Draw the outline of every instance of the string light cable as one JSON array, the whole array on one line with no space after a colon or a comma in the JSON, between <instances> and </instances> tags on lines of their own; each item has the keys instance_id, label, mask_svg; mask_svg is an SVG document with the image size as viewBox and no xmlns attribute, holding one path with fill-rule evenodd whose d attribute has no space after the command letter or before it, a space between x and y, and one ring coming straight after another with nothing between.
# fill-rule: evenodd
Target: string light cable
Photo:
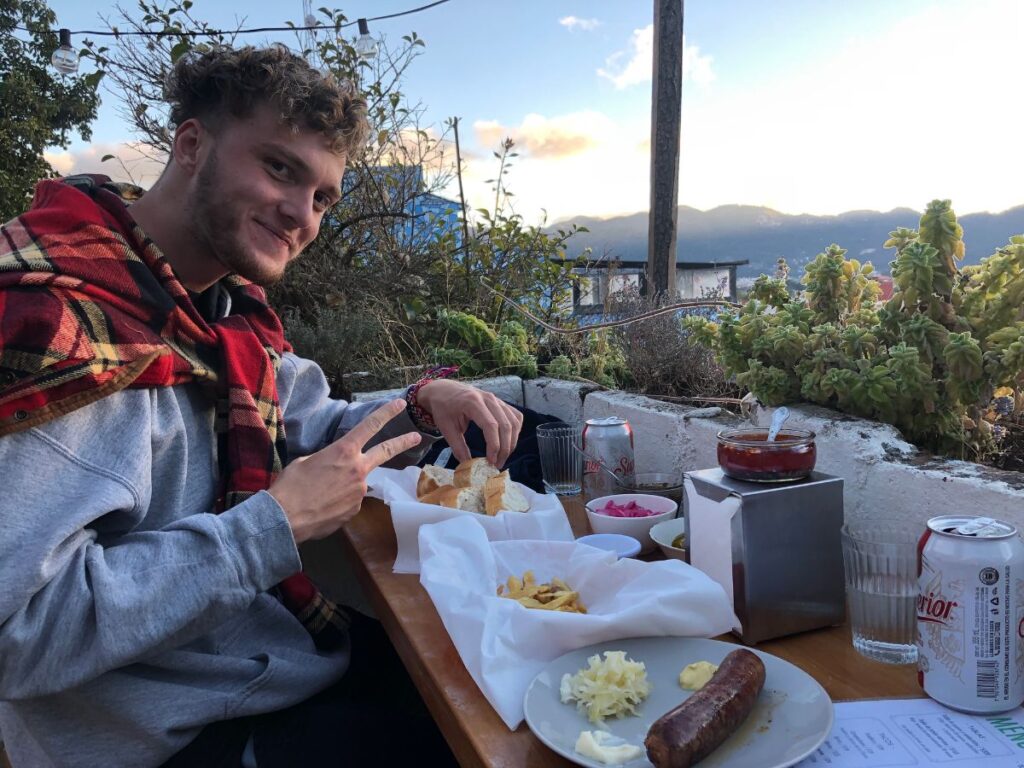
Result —
<instances>
[{"instance_id":1,"label":"string light cable","mask_svg":"<svg viewBox=\"0 0 1024 768\"><path fill-rule=\"evenodd\" d=\"M374 17L365 17L339 24L315 24L249 28L234 30L143 30L128 31L108 30L70 30L63 28L59 29L60 42L51 59L53 66L65 75L77 71L78 57L71 46L70 35L108 36L117 38L131 36L176 36L193 37L231 35L270 32L293 32L327 30L339 31L344 28L358 25L360 35L356 43L357 51L362 58L373 58L377 52L376 42L369 33L368 22L386 20L421 12L446 3L451 0L435 0L435 2L403 11ZM25 27L14 26L13 29L25 32L35 31Z\"/></svg>"}]
</instances>

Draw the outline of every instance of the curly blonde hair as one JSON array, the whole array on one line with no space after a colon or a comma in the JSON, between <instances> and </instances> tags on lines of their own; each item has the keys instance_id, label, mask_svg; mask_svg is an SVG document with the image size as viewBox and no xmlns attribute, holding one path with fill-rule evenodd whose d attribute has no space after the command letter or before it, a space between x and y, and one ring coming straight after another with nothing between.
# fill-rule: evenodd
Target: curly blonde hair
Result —
<instances>
[{"instance_id":1,"label":"curly blonde hair","mask_svg":"<svg viewBox=\"0 0 1024 768\"><path fill-rule=\"evenodd\" d=\"M179 59L169 74L165 86L165 95L170 107L171 122L175 126L196 117L213 130L218 130L226 116L248 117L259 104L268 103L280 110L282 120L295 129L304 128L324 134L337 154L349 156L362 148L369 132L365 99L358 95L351 84L320 72L283 46L275 45L263 48L248 46L240 48L218 47L204 51L193 51Z\"/></svg>"}]
</instances>

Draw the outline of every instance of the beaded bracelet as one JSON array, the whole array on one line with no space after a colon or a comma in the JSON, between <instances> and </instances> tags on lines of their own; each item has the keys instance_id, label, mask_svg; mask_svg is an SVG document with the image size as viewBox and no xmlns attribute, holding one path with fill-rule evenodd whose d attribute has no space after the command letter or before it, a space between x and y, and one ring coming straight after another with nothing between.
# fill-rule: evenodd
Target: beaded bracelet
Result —
<instances>
[{"instance_id":1,"label":"beaded bracelet","mask_svg":"<svg viewBox=\"0 0 1024 768\"><path fill-rule=\"evenodd\" d=\"M416 382L408 388L405 397L407 404L407 412L417 428L421 431L435 434L439 434L435 423L430 413L425 410L418 402L418 394L421 389L432 381L449 378L459 371L459 365L436 367L430 370Z\"/></svg>"}]
</instances>

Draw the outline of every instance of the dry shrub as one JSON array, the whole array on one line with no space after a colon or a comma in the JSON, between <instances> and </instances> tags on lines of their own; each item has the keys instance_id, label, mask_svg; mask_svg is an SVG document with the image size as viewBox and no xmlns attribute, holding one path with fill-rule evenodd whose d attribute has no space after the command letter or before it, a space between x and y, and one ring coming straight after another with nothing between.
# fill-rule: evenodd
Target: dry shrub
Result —
<instances>
[{"instance_id":1,"label":"dry shrub","mask_svg":"<svg viewBox=\"0 0 1024 768\"><path fill-rule=\"evenodd\" d=\"M288 338L298 355L315 360L325 372L333 396L348 398L353 391L367 391L403 386L408 382L398 381L393 360L384 356L367 354L367 350L380 350L385 348L385 330L377 319L364 312L355 313L341 309L323 308L318 307L306 318L291 310L284 312L283 318Z\"/></svg>"},{"instance_id":2,"label":"dry shrub","mask_svg":"<svg viewBox=\"0 0 1024 768\"><path fill-rule=\"evenodd\" d=\"M644 394L702 398L741 397L742 393L736 385L728 381L723 371L716 362L712 351L692 339L682 327L678 314L672 313L628 324L616 329L617 340L633 378L635 391ZM610 295L606 304L606 311L610 316L624 318L641 314L681 300L678 296L666 297L660 304L644 297L634 287Z\"/></svg>"}]
</instances>

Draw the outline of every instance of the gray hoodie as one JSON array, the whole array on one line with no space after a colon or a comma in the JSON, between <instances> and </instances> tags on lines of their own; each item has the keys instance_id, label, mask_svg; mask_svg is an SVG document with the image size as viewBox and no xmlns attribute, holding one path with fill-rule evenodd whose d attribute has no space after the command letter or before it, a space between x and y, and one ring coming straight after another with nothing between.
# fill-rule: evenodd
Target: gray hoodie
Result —
<instances>
[{"instance_id":1,"label":"gray hoodie","mask_svg":"<svg viewBox=\"0 0 1024 768\"><path fill-rule=\"evenodd\" d=\"M218 473L212 407L195 386L125 390L41 426L0 439L0 731L15 766L157 766L186 745L207 722L276 710L305 699L339 679L348 665L348 649L319 653L305 629L267 590L302 566L284 511L266 491L219 515L212 514ZM380 402L351 404L330 399L324 375L316 364L286 353L277 379L291 458L312 453L348 430ZM378 440L416 429L404 413L388 424ZM429 438L391 465L414 463L430 445Z\"/></svg>"}]
</instances>

